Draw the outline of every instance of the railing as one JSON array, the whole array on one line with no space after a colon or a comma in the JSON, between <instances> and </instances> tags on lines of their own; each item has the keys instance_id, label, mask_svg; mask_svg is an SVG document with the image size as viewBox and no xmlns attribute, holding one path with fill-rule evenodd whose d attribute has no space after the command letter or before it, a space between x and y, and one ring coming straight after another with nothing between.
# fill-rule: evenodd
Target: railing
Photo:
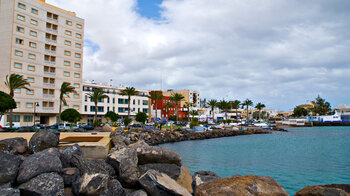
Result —
<instances>
[{"instance_id":1,"label":"railing","mask_svg":"<svg viewBox=\"0 0 350 196\"><path fill-rule=\"evenodd\" d=\"M57 30L50 28L46 28L47 30L48 31L56 33L59 32Z\"/></svg>"},{"instance_id":2,"label":"railing","mask_svg":"<svg viewBox=\"0 0 350 196\"><path fill-rule=\"evenodd\" d=\"M44 60L45 64L49 64L56 65L56 63L57 62L53 61Z\"/></svg>"},{"instance_id":3,"label":"railing","mask_svg":"<svg viewBox=\"0 0 350 196\"><path fill-rule=\"evenodd\" d=\"M43 97L48 98L54 98L54 95L50 94L43 94Z\"/></svg>"},{"instance_id":4,"label":"railing","mask_svg":"<svg viewBox=\"0 0 350 196\"><path fill-rule=\"evenodd\" d=\"M51 43L55 43L56 45L57 41L56 40L45 38L46 41Z\"/></svg>"},{"instance_id":5,"label":"railing","mask_svg":"<svg viewBox=\"0 0 350 196\"><path fill-rule=\"evenodd\" d=\"M53 83L43 83L45 87L46 86L54 87L56 85Z\"/></svg>"},{"instance_id":6,"label":"railing","mask_svg":"<svg viewBox=\"0 0 350 196\"><path fill-rule=\"evenodd\" d=\"M42 107L43 110L50 111L54 110L54 107Z\"/></svg>"},{"instance_id":7,"label":"railing","mask_svg":"<svg viewBox=\"0 0 350 196\"><path fill-rule=\"evenodd\" d=\"M53 18L47 17L47 20L52 21L58 23L58 20Z\"/></svg>"},{"instance_id":8,"label":"railing","mask_svg":"<svg viewBox=\"0 0 350 196\"><path fill-rule=\"evenodd\" d=\"M48 72L44 71L44 74L49 75L55 76L57 74L54 72Z\"/></svg>"},{"instance_id":9,"label":"railing","mask_svg":"<svg viewBox=\"0 0 350 196\"><path fill-rule=\"evenodd\" d=\"M45 49L45 52L53 54L56 54L56 51L52 50Z\"/></svg>"}]
</instances>

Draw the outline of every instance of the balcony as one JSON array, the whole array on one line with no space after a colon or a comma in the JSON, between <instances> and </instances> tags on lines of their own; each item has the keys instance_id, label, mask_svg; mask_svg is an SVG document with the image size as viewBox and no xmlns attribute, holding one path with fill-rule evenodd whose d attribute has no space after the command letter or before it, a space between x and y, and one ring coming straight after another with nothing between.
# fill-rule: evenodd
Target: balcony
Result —
<instances>
[{"instance_id":1,"label":"balcony","mask_svg":"<svg viewBox=\"0 0 350 196\"><path fill-rule=\"evenodd\" d=\"M46 28L48 32L49 31L57 34L59 32L57 30L50 28Z\"/></svg>"},{"instance_id":2,"label":"balcony","mask_svg":"<svg viewBox=\"0 0 350 196\"><path fill-rule=\"evenodd\" d=\"M57 41L55 40L46 38L46 42L55 43L56 45Z\"/></svg>"},{"instance_id":3,"label":"balcony","mask_svg":"<svg viewBox=\"0 0 350 196\"><path fill-rule=\"evenodd\" d=\"M42 107L43 110L48 111L53 111L54 109L54 107L44 107L46 106Z\"/></svg>"},{"instance_id":4,"label":"balcony","mask_svg":"<svg viewBox=\"0 0 350 196\"><path fill-rule=\"evenodd\" d=\"M47 20L57 23L58 23L58 20L53 18L47 17Z\"/></svg>"},{"instance_id":5,"label":"balcony","mask_svg":"<svg viewBox=\"0 0 350 196\"><path fill-rule=\"evenodd\" d=\"M57 65L56 64L56 63L57 62L53 61L44 60L45 64Z\"/></svg>"},{"instance_id":6,"label":"balcony","mask_svg":"<svg viewBox=\"0 0 350 196\"><path fill-rule=\"evenodd\" d=\"M51 50L45 49L45 52L52 54L56 54L56 51L55 50Z\"/></svg>"},{"instance_id":7,"label":"balcony","mask_svg":"<svg viewBox=\"0 0 350 196\"><path fill-rule=\"evenodd\" d=\"M46 98L54 98L54 95L52 94L43 94L43 97Z\"/></svg>"},{"instance_id":8,"label":"balcony","mask_svg":"<svg viewBox=\"0 0 350 196\"><path fill-rule=\"evenodd\" d=\"M55 76L57 74L54 72L50 72L44 71L44 74L47 75Z\"/></svg>"},{"instance_id":9,"label":"balcony","mask_svg":"<svg viewBox=\"0 0 350 196\"><path fill-rule=\"evenodd\" d=\"M44 86L55 87L55 84L53 83L43 83Z\"/></svg>"}]
</instances>

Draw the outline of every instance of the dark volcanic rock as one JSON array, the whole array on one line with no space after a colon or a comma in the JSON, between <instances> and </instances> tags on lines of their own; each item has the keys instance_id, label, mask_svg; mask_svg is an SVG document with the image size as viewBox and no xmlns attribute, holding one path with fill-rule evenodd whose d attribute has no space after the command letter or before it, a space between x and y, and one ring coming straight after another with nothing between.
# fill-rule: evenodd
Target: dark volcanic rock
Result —
<instances>
[{"instance_id":1,"label":"dark volcanic rock","mask_svg":"<svg viewBox=\"0 0 350 196\"><path fill-rule=\"evenodd\" d=\"M126 195L125 191L120 182L116 179L110 179L108 182L106 191L105 191L103 195L108 196L124 196Z\"/></svg>"},{"instance_id":2,"label":"dark volcanic rock","mask_svg":"<svg viewBox=\"0 0 350 196\"><path fill-rule=\"evenodd\" d=\"M0 184L8 183L8 182L12 183L15 181L18 171L19 167L21 163L21 159L18 156L10 154L2 153L0 153Z\"/></svg>"},{"instance_id":3,"label":"dark volcanic rock","mask_svg":"<svg viewBox=\"0 0 350 196\"><path fill-rule=\"evenodd\" d=\"M40 174L50 172L60 172L62 168L62 166L61 162L59 158L59 153L57 149L55 148L51 148L31 155L26 158L21 164L19 170L18 177L17 175L17 180L19 183L23 183Z\"/></svg>"},{"instance_id":4,"label":"dark volcanic rock","mask_svg":"<svg viewBox=\"0 0 350 196\"><path fill-rule=\"evenodd\" d=\"M160 173L154 170L150 170L142 176L140 177L139 181L140 183L147 192L151 195L172 195L191 196L191 194L184 188L178 184L171 178L165 174L164 173Z\"/></svg>"},{"instance_id":5,"label":"dark volcanic rock","mask_svg":"<svg viewBox=\"0 0 350 196\"><path fill-rule=\"evenodd\" d=\"M0 188L0 192L1 196L20 196L20 191L19 189L9 188Z\"/></svg>"},{"instance_id":6,"label":"dark volcanic rock","mask_svg":"<svg viewBox=\"0 0 350 196\"><path fill-rule=\"evenodd\" d=\"M70 186L72 186L73 183L79 180L80 176L79 170L76 168L63 168L60 173L61 177L63 178L65 187Z\"/></svg>"},{"instance_id":7,"label":"dark volcanic rock","mask_svg":"<svg viewBox=\"0 0 350 196\"><path fill-rule=\"evenodd\" d=\"M14 154L22 154L26 152L27 150L27 140L21 137L16 137L18 138L13 138L5 139L0 141L0 152L2 152Z\"/></svg>"},{"instance_id":8,"label":"dark volcanic rock","mask_svg":"<svg viewBox=\"0 0 350 196\"><path fill-rule=\"evenodd\" d=\"M167 148L159 147L155 147L151 146L147 147L146 146L144 147L140 147L136 148L138 159L138 164L143 165L143 164L156 163L162 163L175 164L181 167L182 162L181 159L180 155L175 151Z\"/></svg>"},{"instance_id":9,"label":"dark volcanic rock","mask_svg":"<svg viewBox=\"0 0 350 196\"><path fill-rule=\"evenodd\" d=\"M176 180L177 180L180 174L181 170L182 169L178 166L174 164L158 163L153 163L149 164L139 165L139 170L141 174L141 175L147 172L147 171L152 169L158 171L158 172L167 174L170 177Z\"/></svg>"},{"instance_id":10,"label":"dark volcanic rock","mask_svg":"<svg viewBox=\"0 0 350 196\"><path fill-rule=\"evenodd\" d=\"M51 172L53 173L43 173L23 184L22 184L18 187L23 195L52 195L63 196L64 194L64 185L62 177L56 173Z\"/></svg>"},{"instance_id":11,"label":"dark volcanic rock","mask_svg":"<svg viewBox=\"0 0 350 196\"><path fill-rule=\"evenodd\" d=\"M211 171L204 171L200 170L200 171L195 172L193 176L192 177L192 187L194 193L196 189L200 184L207 182L220 178L217 174Z\"/></svg>"},{"instance_id":12,"label":"dark volcanic rock","mask_svg":"<svg viewBox=\"0 0 350 196\"><path fill-rule=\"evenodd\" d=\"M350 196L350 184L330 184L326 185L318 185L308 186L298 191L295 195L296 196Z\"/></svg>"},{"instance_id":13,"label":"dark volcanic rock","mask_svg":"<svg viewBox=\"0 0 350 196\"><path fill-rule=\"evenodd\" d=\"M140 174L137 167L138 161L136 150L133 148L124 148L113 152L107 155L106 162L113 166L122 184L127 187L131 187L135 185L138 181Z\"/></svg>"},{"instance_id":14,"label":"dark volcanic rock","mask_svg":"<svg viewBox=\"0 0 350 196\"><path fill-rule=\"evenodd\" d=\"M79 145L77 144L72 145L74 146L69 146L63 149L61 149L59 150L60 154L60 158L62 163L62 165L64 168L67 167L71 167L72 165L71 166L72 157L73 155L82 156L82 152Z\"/></svg>"},{"instance_id":15,"label":"dark volcanic rock","mask_svg":"<svg viewBox=\"0 0 350 196\"><path fill-rule=\"evenodd\" d=\"M104 174L108 175L112 177L115 176L115 171L113 167L102 160L89 160L85 159L82 157L77 155L73 155L71 165L79 169L81 175L83 175L85 173L91 174L98 173Z\"/></svg>"},{"instance_id":16,"label":"dark volcanic rock","mask_svg":"<svg viewBox=\"0 0 350 196\"><path fill-rule=\"evenodd\" d=\"M147 192L141 189L139 190L133 191L130 193L126 195L128 196L147 196Z\"/></svg>"},{"instance_id":17,"label":"dark volcanic rock","mask_svg":"<svg viewBox=\"0 0 350 196\"><path fill-rule=\"evenodd\" d=\"M60 133L56 131L52 130L40 130L34 134L31 138L29 142L29 149L31 153L35 153L49 148L56 147L57 147L59 143L59 139Z\"/></svg>"},{"instance_id":18,"label":"dark volcanic rock","mask_svg":"<svg viewBox=\"0 0 350 196\"><path fill-rule=\"evenodd\" d=\"M109 176L105 174L98 173L88 174L90 173L86 173L81 177L80 189L79 193L85 195L89 195L93 196L95 195L99 195L103 194L106 190L107 189Z\"/></svg>"},{"instance_id":19,"label":"dark volcanic rock","mask_svg":"<svg viewBox=\"0 0 350 196\"><path fill-rule=\"evenodd\" d=\"M111 132L110 137L114 146L117 148L115 149L119 149L127 146L130 142L126 137L121 134L121 132L113 131L115 132Z\"/></svg>"},{"instance_id":20,"label":"dark volcanic rock","mask_svg":"<svg viewBox=\"0 0 350 196\"><path fill-rule=\"evenodd\" d=\"M208 182L200 184L196 189L195 196L206 196L227 195L233 195L256 196L287 196L289 195L283 187L277 182L270 177L258 176L248 175L246 176L235 176L227 178L222 178L218 179Z\"/></svg>"}]
</instances>

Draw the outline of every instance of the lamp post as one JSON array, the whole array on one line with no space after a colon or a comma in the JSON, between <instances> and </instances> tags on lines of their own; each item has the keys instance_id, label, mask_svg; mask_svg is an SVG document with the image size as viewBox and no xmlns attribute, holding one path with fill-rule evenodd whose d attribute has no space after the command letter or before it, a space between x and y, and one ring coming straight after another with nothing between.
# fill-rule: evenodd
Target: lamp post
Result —
<instances>
[{"instance_id":1,"label":"lamp post","mask_svg":"<svg viewBox=\"0 0 350 196\"><path fill-rule=\"evenodd\" d=\"M39 107L39 102L34 102L34 116L33 120L34 120L33 126L35 126L36 118L35 119L36 115L36 107Z\"/></svg>"}]
</instances>

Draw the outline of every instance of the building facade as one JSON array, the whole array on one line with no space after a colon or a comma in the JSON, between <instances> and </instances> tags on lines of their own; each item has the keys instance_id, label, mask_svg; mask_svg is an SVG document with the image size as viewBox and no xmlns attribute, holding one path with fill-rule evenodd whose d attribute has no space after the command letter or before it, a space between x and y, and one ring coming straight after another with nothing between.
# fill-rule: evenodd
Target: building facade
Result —
<instances>
[{"instance_id":1,"label":"building facade","mask_svg":"<svg viewBox=\"0 0 350 196\"><path fill-rule=\"evenodd\" d=\"M199 91L187 90L180 90L176 91L172 90L167 90L169 91L163 92L164 96L166 96L170 97L172 94L177 93L178 93L184 96L184 98L181 102L181 107L185 107L184 106L186 103L187 102L193 105L192 106L192 107L197 108L201 107L200 106L200 95Z\"/></svg>"},{"instance_id":2,"label":"building facade","mask_svg":"<svg viewBox=\"0 0 350 196\"><path fill-rule=\"evenodd\" d=\"M0 90L8 93L8 90L4 83L6 76L14 73L22 75L30 82L29 90L21 89L16 89L14 98L17 104L17 109L14 110L13 122L20 122L22 126L33 125L35 117L36 123L49 124L56 124L59 110L59 93L60 87L63 82L67 82L75 87L77 93L66 96L67 104L64 108L73 108L81 112L82 75L83 57L84 20L76 16L74 12L64 10L46 3L45 0L1 0L0 13ZM6 118L7 123L10 119Z\"/></svg>"},{"instance_id":3,"label":"building facade","mask_svg":"<svg viewBox=\"0 0 350 196\"><path fill-rule=\"evenodd\" d=\"M98 100L97 117L98 120L105 121L104 116L107 112L112 111L118 114L123 118L128 115L128 97L120 95L121 90L125 89L125 87L118 87L106 84L86 82L83 83L82 104L82 111L81 109L82 118L81 122L92 124L95 112L95 107L94 100L89 97L89 93L92 93L96 87L97 88L102 89L109 98ZM130 108L130 117L133 119L138 112L144 112L148 114L150 113L149 108L150 108L149 103L149 97L148 99L149 91L147 90L143 90L137 89L139 95L131 97Z\"/></svg>"}]
</instances>

